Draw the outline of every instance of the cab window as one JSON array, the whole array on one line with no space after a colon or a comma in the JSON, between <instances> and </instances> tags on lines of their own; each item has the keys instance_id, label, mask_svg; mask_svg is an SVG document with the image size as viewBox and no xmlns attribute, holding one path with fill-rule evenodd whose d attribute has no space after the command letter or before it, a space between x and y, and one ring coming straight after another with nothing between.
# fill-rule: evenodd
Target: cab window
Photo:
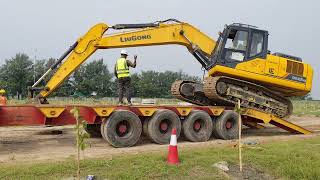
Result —
<instances>
[{"instance_id":1,"label":"cab window","mask_svg":"<svg viewBox=\"0 0 320 180\"><path fill-rule=\"evenodd\" d=\"M262 53L263 49L264 37L263 39L264 35L262 33L258 33L254 32L252 35L252 41L250 49L250 57L253 57L258 55Z\"/></svg>"},{"instance_id":2,"label":"cab window","mask_svg":"<svg viewBox=\"0 0 320 180\"><path fill-rule=\"evenodd\" d=\"M231 30L229 33L228 37L225 44L225 48L224 59L228 61L244 61L246 56L246 52L248 43L248 32L246 31L235 30Z\"/></svg>"}]
</instances>

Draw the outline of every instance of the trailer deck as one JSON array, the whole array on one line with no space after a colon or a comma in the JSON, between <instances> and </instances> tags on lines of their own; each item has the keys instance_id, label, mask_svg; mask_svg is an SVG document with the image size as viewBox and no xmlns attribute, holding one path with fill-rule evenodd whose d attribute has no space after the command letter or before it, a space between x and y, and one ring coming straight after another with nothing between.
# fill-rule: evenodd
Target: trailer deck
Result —
<instances>
[{"instance_id":1,"label":"trailer deck","mask_svg":"<svg viewBox=\"0 0 320 180\"><path fill-rule=\"evenodd\" d=\"M73 107L79 108L81 116L86 120L88 124L97 124L101 123L101 119L109 117L114 111L121 110L126 110L131 111L141 117L149 117L153 115L158 109L168 109L173 111L180 116L186 116L193 110L203 110L207 112L213 116L219 116L228 107L212 106L193 106L185 105L187 106L179 105L164 105L160 106L148 105L119 106L113 105L96 105L92 106L78 105L47 105L20 105L0 106L0 126L5 126L32 125L68 125L76 123L74 118L70 111Z\"/></svg>"},{"instance_id":2,"label":"trailer deck","mask_svg":"<svg viewBox=\"0 0 320 180\"><path fill-rule=\"evenodd\" d=\"M191 130L190 141L205 141L209 137L195 137L200 130L204 129L210 134L207 129L213 129L213 134L219 138L226 139L234 139L236 134L232 128L235 124L235 116L233 111L234 107L213 106L177 105L139 105L127 106L105 105L83 106L85 105L15 105L13 106L0 106L0 126L38 125L49 125L54 126L75 124L76 120L70 112L71 109L75 107L79 108L81 117L87 121L89 129L87 131L92 135L97 136L101 135L111 144L116 147L125 147L134 145L136 140L120 144L113 142L127 138L128 134L136 133L139 138L142 132L155 142L161 144L165 143L167 139L159 139L160 136L165 137L170 131L170 126L177 126L179 132L184 130L184 135L189 134ZM311 131L280 118L274 116L267 113L251 109L242 109L241 113L244 125L253 128L264 128L263 124L271 124L285 130L293 133L310 134ZM115 121L115 114L123 114L124 120L119 120L118 124L113 125L109 122ZM131 124L130 116L141 121L136 124ZM176 115L180 122L175 124L170 118ZM225 134L215 133L221 127L225 128ZM212 125L205 121L206 116L211 117L213 123ZM202 111L202 116L192 117L194 114ZM152 124L151 121L159 121L161 124ZM225 119L224 124L217 123ZM161 113L166 114L161 120ZM233 135L226 134L227 132L233 133ZM191 121L193 123L184 123ZM150 126L156 126L156 129ZM133 129L139 129L137 132ZM190 126L189 130L185 129ZM126 118L129 119L126 123ZM230 116L227 116L228 112Z\"/></svg>"}]
</instances>

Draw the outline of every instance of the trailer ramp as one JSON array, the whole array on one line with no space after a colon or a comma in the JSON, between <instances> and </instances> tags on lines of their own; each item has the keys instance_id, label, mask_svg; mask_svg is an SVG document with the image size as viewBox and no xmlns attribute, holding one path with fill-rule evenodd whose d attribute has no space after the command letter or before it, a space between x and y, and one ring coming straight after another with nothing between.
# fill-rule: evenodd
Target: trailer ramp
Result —
<instances>
[{"instance_id":1,"label":"trailer ramp","mask_svg":"<svg viewBox=\"0 0 320 180\"><path fill-rule=\"evenodd\" d=\"M244 120L244 124L248 124L260 126L259 125L258 123L271 124L276 126L287 131L298 134L311 134L312 132L298 125L292 123L284 119L279 118L273 115L267 113L252 109L243 109L241 113Z\"/></svg>"}]
</instances>

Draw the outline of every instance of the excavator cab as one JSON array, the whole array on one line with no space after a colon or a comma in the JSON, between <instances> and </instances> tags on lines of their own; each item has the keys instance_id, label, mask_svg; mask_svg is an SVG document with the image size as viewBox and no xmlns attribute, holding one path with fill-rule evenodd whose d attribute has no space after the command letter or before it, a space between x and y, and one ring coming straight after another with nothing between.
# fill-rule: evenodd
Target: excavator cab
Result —
<instances>
[{"instance_id":1,"label":"excavator cab","mask_svg":"<svg viewBox=\"0 0 320 180\"><path fill-rule=\"evenodd\" d=\"M211 62L213 62L211 67L217 64L226 66L231 67L235 67L239 63L257 58L265 59L267 55L268 51L268 31L261 30L254 26L243 24L235 23L230 25L226 25L224 31L220 35L217 44L213 53Z\"/></svg>"}]
</instances>

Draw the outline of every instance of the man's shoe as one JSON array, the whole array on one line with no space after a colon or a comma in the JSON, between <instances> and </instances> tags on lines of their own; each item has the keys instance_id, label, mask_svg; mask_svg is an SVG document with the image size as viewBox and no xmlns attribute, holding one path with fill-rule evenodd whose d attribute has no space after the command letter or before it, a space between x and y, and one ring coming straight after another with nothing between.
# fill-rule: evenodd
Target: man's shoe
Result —
<instances>
[{"instance_id":1,"label":"man's shoe","mask_svg":"<svg viewBox=\"0 0 320 180\"><path fill-rule=\"evenodd\" d=\"M118 105L121 106L125 104L123 102L119 102Z\"/></svg>"},{"instance_id":2,"label":"man's shoe","mask_svg":"<svg viewBox=\"0 0 320 180\"><path fill-rule=\"evenodd\" d=\"M132 103L130 102L128 102L128 106L132 106Z\"/></svg>"}]
</instances>

